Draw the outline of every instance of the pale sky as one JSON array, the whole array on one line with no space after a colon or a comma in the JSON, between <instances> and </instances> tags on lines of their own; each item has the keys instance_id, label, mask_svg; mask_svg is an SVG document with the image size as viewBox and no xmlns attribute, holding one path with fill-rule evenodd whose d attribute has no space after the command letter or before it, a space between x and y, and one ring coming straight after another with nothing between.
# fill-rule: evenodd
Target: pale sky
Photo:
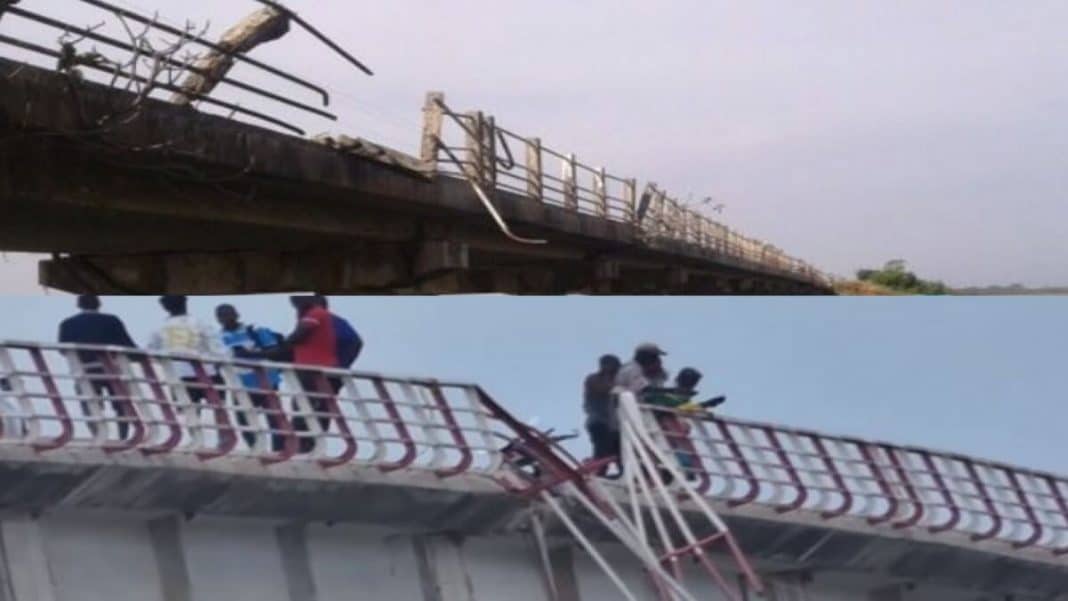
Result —
<instances>
[{"instance_id":1,"label":"pale sky","mask_svg":"<svg viewBox=\"0 0 1068 601\"><path fill-rule=\"evenodd\" d=\"M705 373L701 398L727 394L727 415L956 452L1068 474L1068 445L1063 432L1068 419L1068 370L1064 370L1064 341L1068 326L1064 298L756 299L752 298L511 298L507 297L383 298L332 298L333 310L351 320L367 342L357 370L477 382L521 419L539 418L540 425L565 431L582 427L581 383L604 352L628 357L638 343L653 340L670 352L664 364L674 373L688 365ZM73 296L0 296L0 339L55 340L59 320L75 312ZM215 305L232 301L249 323L289 332L295 320L286 296L191 298L190 313L210 323ZM164 317L155 297L105 298L104 309L123 317L135 341L143 345ZM584 436L574 447L583 454L589 450Z\"/></svg>"},{"instance_id":2,"label":"pale sky","mask_svg":"<svg viewBox=\"0 0 1068 601\"><path fill-rule=\"evenodd\" d=\"M444 90L455 109L491 111L501 124L619 174L657 183L682 198L712 196L728 205L722 220L751 236L767 240L839 276L895 258L907 259L920 274L961 286L1019 282L1035 286L1067 283L1068 158L1068 35L1068 3L1058 0L749 1L703 0L638 1L610 0L520 2L401 0L379 3L294 0L289 4L376 70L375 78L364 77L301 31L254 52L254 56L302 73L335 91L340 124L298 118L313 133L330 130L365 137L414 152L419 139L420 111L426 90ZM120 2L172 18L212 19L214 35L257 5L249 0L220 3L208 0L132 0ZM1 290L33 289L33 273L0 263ZM93 9L64 2L63 17L88 24L100 20ZM55 40L14 18L4 18L3 31ZM256 81L255 73L242 66L234 74Z\"/></svg>"}]
</instances>

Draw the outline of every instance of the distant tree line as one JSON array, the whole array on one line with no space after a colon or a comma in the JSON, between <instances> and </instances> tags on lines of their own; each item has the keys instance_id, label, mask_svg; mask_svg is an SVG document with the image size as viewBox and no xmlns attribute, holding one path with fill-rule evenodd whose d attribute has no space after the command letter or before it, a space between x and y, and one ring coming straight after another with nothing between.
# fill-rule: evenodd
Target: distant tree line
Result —
<instances>
[{"instance_id":1,"label":"distant tree line","mask_svg":"<svg viewBox=\"0 0 1068 601\"><path fill-rule=\"evenodd\" d=\"M857 272L857 280L867 282L906 294L927 295L946 295L952 292L942 281L930 281L922 279L908 269L906 261L898 259L890 261L881 269L862 269Z\"/></svg>"},{"instance_id":2,"label":"distant tree line","mask_svg":"<svg viewBox=\"0 0 1068 601\"><path fill-rule=\"evenodd\" d=\"M952 294L961 295L1013 296L1018 295L1068 295L1068 287L1058 287L1030 288L1020 284L1015 284L1011 285L999 285L983 287L973 287L954 289Z\"/></svg>"}]
</instances>

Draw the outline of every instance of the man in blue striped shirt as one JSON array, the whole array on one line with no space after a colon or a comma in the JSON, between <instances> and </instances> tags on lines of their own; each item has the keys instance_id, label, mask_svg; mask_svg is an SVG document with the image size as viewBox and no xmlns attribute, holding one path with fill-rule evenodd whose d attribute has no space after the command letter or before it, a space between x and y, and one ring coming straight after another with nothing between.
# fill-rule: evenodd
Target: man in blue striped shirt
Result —
<instances>
[{"instance_id":1,"label":"man in blue striped shirt","mask_svg":"<svg viewBox=\"0 0 1068 601\"><path fill-rule=\"evenodd\" d=\"M228 349L236 359L246 355L243 351L264 351L277 348L281 343L284 337L270 329L243 324L235 307L227 303L216 307L216 318L222 328L219 334L222 345ZM243 386L248 390L251 403L254 407L266 411L267 422L272 434L272 450L281 452L284 440L280 432L280 416L270 412L269 399L272 391L277 391L280 383L280 372L271 368L263 371L267 382L261 381L260 371L251 367L242 367L237 370ZM245 411L236 411L237 422L245 429L242 434L250 448L255 447L258 424L248 431L250 420ZM254 413L252 421L259 422Z\"/></svg>"}]
</instances>

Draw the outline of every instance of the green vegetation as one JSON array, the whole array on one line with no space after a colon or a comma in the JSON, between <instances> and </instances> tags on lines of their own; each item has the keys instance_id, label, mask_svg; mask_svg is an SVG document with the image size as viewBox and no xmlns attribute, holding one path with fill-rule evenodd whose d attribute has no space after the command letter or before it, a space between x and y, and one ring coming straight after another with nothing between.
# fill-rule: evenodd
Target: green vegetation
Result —
<instances>
[{"instance_id":1,"label":"green vegetation","mask_svg":"<svg viewBox=\"0 0 1068 601\"><path fill-rule=\"evenodd\" d=\"M896 296L905 294L872 283L853 280L836 280L834 284L835 294L842 296Z\"/></svg>"},{"instance_id":2,"label":"green vegetation","mask_svg":"<svg viewBox=\"0 0 1068 601\"><path fill-rule=\"evenodd\" d=\"M923 280L907 269L907 263L903 260L894 260L889 262L880 270L862 269L857 272L857 280L865 282L905 294L924 295L945 295L950 294L950 290L943 282Z\"/></svg>"}]
</instances>

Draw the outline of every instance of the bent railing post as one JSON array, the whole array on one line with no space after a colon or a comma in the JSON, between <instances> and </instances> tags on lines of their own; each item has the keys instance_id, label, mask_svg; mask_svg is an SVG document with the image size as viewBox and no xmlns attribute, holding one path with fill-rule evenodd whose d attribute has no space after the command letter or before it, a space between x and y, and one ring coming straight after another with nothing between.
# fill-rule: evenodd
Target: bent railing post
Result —
<instances>
[{"instance_id":1,"label":"bent railing post","mask_svg":"<svg viewBox=\"0 0 1068 601\"><path fill-rule=\"evenodd\" d=\"M444 114L441 106L444 102L445 97L442 92L429 92L423 110L423 127L420 151L420 159L427 173L436 173L438 169L438 140L443 136Z\"/></svg>"}]
</instances>

